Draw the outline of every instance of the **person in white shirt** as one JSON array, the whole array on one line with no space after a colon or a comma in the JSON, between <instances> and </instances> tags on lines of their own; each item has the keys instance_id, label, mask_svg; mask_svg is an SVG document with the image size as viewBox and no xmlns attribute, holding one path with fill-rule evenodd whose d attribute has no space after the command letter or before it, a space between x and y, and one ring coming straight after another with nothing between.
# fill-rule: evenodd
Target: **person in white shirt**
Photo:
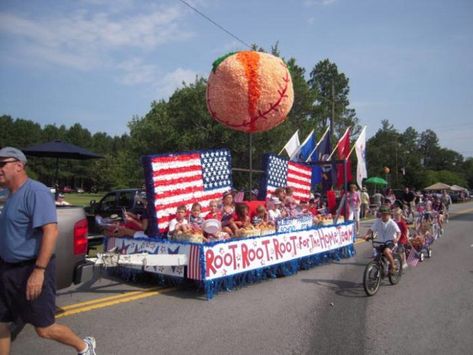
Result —
<instances>
[{"instance_id":1,"label":"person in white shirt","mask_svg":"<svg viewBox=\"0 0 473 355\"><path fill-rule=\"evenodd\" d=\"M392 250L400 238L401 232L397 224L391 218L391 212L388 206L381 206L379 210L381 217L375 220L373 224L369 229L364 238L365 240L369 240L371 238L376 234L378 241L386 243L382 251L386 258L387 258L390 265L390 269L392 273L396 273L399 270L395 270L394 259L393 260Z\"/></svg>"},{"instance_id":2,"label":"person in white shirt","mask_svg":"<svg viewBox=\"0 0 473 355\"><path fill-rule=\"evenodd\" d=\"M278 197L272 197L271 199L267 201L268 217L270 222L271 222L275 224L277 219L281 218L282 216L280 208L282 204Z\"/></svg>"}]
</instances>

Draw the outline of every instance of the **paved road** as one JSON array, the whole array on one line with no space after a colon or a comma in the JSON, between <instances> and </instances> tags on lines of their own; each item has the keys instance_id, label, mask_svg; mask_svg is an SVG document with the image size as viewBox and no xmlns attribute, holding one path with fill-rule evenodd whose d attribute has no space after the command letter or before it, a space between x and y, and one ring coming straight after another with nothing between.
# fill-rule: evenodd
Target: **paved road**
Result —
<instances>
[{"instance_id":1,"label":"paved road","mask_svg":"<svg viewBox=\"0 0 473 355\"><path fill-rule=\"evenodd\" d=\"M60 322L67 324L83 335L93 334L98 340L98 354L288 354L404 354L460 354L471 353L473 342L471 331L473 324L473 235L473 203L454 205L454 211L462 212L452 217L447 227L447 236L434 242L432 258L407 271L398 286L391 286L385 283L375 297L366 298L361 283L363 270L371 254L369 243L358 244L356 257L301 272L294 276L262 282L236 291L219 293L212 301L206 301L204 295L193 290L180 288L133 301L60 318ZM62 291L57 302L62 306L104 297L120 297L123 292L141 289L136 285L128 285L104 278L84 287ZM71 354L62 346L37 338L28 325L13 344L13 354ZM370 223L364 222L363 229Z\"/></svg>"}]
</instances>

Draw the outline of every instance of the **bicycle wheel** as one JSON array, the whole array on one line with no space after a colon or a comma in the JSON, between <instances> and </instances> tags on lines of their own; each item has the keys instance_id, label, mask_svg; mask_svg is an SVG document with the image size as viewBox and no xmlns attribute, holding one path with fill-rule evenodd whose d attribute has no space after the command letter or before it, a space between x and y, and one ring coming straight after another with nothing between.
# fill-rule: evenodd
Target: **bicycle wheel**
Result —
<instances>
[{"instance_id":1,"label":"bicycle wheel","mask_svg":"<svg viewBox=\"0 0 473 355\"><path fill-rule=\"evenodd\" d=\"M389 276L389 280L392 285L394 285L398 283L400 281L402 273L402 260L400 255L398 254L394 254L393 256L395 268L397 269L397 272L395 273L390 273Z\"/></svg>"},{"instance_id":2,"label":"bicycle wheel","mask_svg":"<svg viewBox=\"0 0 473 355\"><path fill-rule=\"evenodd\" d=\"M379 264L375 261L371 261L366 266L364 271L363 282L363 286L365 291L368 296L373 296L378 290L380 285L381 279L381 269Z\"/></svg>"}]
</instances>

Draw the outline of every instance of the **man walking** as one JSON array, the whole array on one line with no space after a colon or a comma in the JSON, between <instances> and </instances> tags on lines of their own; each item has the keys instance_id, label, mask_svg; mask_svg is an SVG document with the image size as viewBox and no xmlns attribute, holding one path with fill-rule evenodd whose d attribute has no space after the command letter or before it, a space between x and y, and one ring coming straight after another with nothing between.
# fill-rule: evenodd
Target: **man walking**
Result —
<instances>
[{"instance_id":1,"label":"man walking","mask_svg":"<svg viewBox=\"0 0 473 355\"><path fill-rule=\"evenodd\" d=\"M79 354L95 354L95 339L91 337L81 339L68 327L55 322L55 258L53 254L58 234L56 209L49 189L42 184L28 177L25 168L27 159L21 151L12 147L4 147L0 152L0 186L7 188L10 193L0 217L0 355L9 355L11 342L9 323L19 318L24 322L32 324L40 337L54 340L76 349Z\"/></svg>"}]
</instances>

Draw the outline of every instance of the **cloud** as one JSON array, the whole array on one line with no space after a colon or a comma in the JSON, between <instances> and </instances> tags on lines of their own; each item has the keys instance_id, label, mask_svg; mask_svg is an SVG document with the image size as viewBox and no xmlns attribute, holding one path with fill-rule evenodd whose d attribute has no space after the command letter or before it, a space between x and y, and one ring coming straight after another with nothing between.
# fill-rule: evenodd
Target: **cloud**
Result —
<instances>
[{"instance_id":1,"label":"cloud","mask_svg":"<svg viewBox=\"0 0 473 355\"><path fill-rule=\"evenodd\" d=\"M181 29L180 22L184 12L177 6L164 7L152 6L147 8L141 7L138 12L123 11L119 13L111 12L106 9L102 11L94 11L89 7L77 8L69 13L63 13L59 16L46 15L38 18L21 16L13 13L0 12L0 34L12 38L16 48L21 53L35 53L35 61L42 61L53 64L57 64L83 70L90 70L106 64L113 62L112 57L117 54L128 55L124 52L140 52L147 53L164 44L190 38L193 34ZM125 9L126 1L121 1Z\"/></svg>"},{"instance_id":2,"label":"cloud","mask_svg":"<svg viewBox=\"0 0 473 355\"><path fill-rule=\"evenodd\" d=\"M166 98L173 94L176 89L182 87L184 82L188 84L194 82L199 73L188 69L179 68L167 74L159 81L158 86L158 93L161 98Z\"/></svg>"},{"instance_id":3,"label":"cloud","mask_svg":"<svg viewBox=\"0 0 473 355\"><path fill-rule=\"evenodd\" d=\"M117 64L116 68L122 72L121 77L117 80L121 83L128 85L133 85L151 83L155 82L158 75L158 69L155 65L143 63L141 59L135 57L124 61L118 64Z\"/></svg>"}]
</instances>

